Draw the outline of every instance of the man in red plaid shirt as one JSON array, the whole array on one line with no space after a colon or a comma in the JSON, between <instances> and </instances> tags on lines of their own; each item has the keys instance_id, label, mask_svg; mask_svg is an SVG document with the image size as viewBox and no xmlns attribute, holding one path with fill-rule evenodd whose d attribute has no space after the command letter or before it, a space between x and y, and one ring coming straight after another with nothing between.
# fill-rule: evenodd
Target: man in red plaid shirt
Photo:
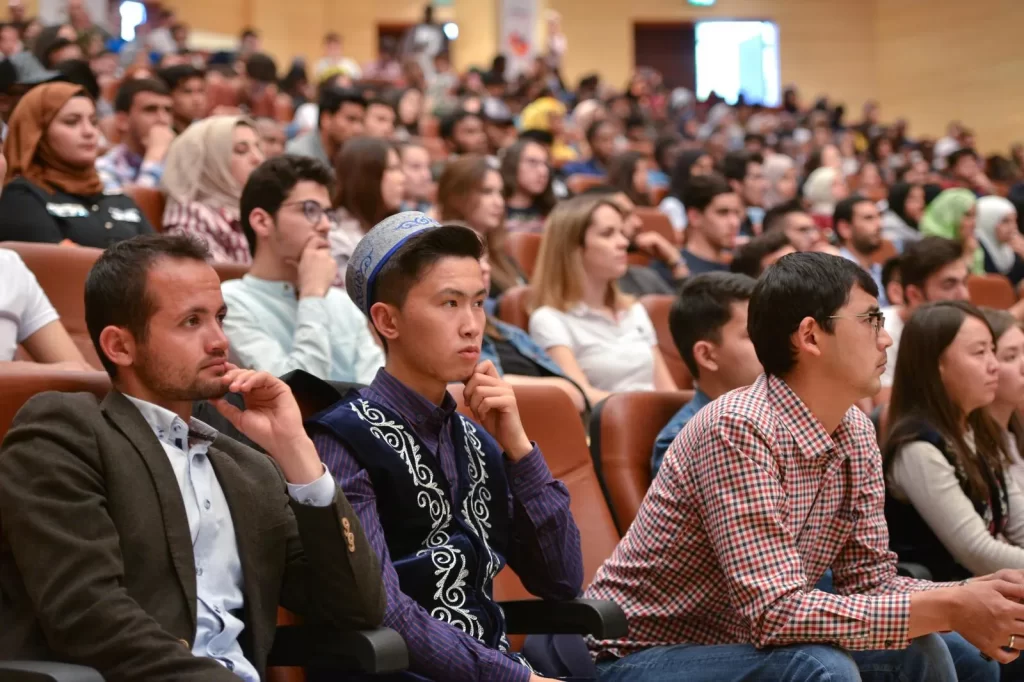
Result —
<instances>
[{"instance_id":1,"label":"man in red plaid shirt","mask_svg":"<svg viewBox=\"0 0 1024 682\"><path fill-rule=\"evenodd\" d=\"M624 640L592 642L602 682L773 680L921 680L999 680L999 663L1013 661L1024 646L1024 575L1008 570L960 584L939 584L898 577L883 512L884 478L873 425L853 403L878 392L890 339L883 326L876 286L867 272L845 259L814 252L785 256L761 277L750 302L748 330L765 373L750 387L728 393L704 408L677 436L628 533L598 573L586 597L616 601L628 615L629 635ZM831 566L836 593L821 592L814 585Z\"/></svg>"}]
</instances>

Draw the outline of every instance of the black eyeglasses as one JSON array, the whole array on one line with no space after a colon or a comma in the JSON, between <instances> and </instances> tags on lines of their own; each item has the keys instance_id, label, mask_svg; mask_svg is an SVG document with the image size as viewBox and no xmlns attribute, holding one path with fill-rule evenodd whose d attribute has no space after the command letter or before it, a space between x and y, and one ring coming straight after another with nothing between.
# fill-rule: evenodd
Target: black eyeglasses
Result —
<instances>
[{"instance_id":1,"label":"black eyeglasses","mask_svg":"<svg viewBox=\"0 0 1024 682\"><path fill-rule=\"evenodd\" d=\"M330 209L326 209L316 201L311 199L282 203L282 207L294 205L301 205L304 216L311 224L317 225L325 215L331 227L336 227L336 221L330 212Z\"/></svg>"},{"instance_id":2,"label":"black eyeglasses","mask_svg":"<svg viewBox=\"0 0 1024 682\"><path fill-rule=\"evenodd\" d=\"M831 316L827 319L868 319L876 335L879 334L884 327L885 317L883 313L879 310L873 310L862 314L846 316L838 315Z\"/></svg>"}]
</instances>

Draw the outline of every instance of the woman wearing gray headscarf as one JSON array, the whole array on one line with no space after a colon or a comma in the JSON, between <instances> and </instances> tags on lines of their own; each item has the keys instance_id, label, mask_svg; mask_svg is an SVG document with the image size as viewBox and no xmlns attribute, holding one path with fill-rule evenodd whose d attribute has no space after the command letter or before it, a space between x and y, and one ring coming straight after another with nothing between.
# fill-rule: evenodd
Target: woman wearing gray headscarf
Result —
<instances>
[{"instance_id":1,"label":"woman wearing gray headscarf","mask_svg":"<svg viewBox=\"0 0 1024 682\"><path fill-rule=\"evenodd\" d=\"M783 154L773 154L765 159L763 166L763 173L768 185L764 198L764 208L768 210L795 198L797 194L797 173L795 163L792 158Z\"/></svg>"}]
</instances>

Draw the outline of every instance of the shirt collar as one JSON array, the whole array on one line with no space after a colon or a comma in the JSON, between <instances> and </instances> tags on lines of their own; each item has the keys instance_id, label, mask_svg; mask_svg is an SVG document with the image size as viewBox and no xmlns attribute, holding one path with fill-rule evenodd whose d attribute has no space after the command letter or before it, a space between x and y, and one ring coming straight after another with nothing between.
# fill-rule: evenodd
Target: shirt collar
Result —
<instances>
[{"instance_id":1,"label":"shirt collar","mask_svg":"<svg viewBox=\"0 0 1024 682\"><path fill-rule=\"evenodd\" d=\"M191 442L200 441L210 445L216 438L217 431L203 422L194 418L190 418L190 424L186 425L179 416L165 408L129 395L124 396L135 405L144 419L161 442L184 451L188 450Z\"/></svg>"},{"instance_id":2,"label":"shirt collar","mask_svg":"<svg viewBox=\"0 0 1024 682\"><path fill-rule=\"evenodd\" d=\"M712 402L712 399L698 387L699 388L695 388L693 397L691 398L690 405L695 408L700 409Z\"/></svg>"},{"instance_id":3,"label":"shirt collar","mask_svg":"<svg viewBox=\"0 0 1024 682\"><path fill-rule=\"evenodd\" d=\"M827 432L822 424L785 381L777 377L762 374L756 381L753 387L755 391L761 391L776 408L776 412L783 424L793 435L797 448L806 458L813 459L835 449L837 441L841 440L848 428L848 423L851 418L849 411L844 416L835 432L835 438ZM853 406L849 409L859 409Z\"/></svg>"},{"instance_id":4,"label":"shirt collar","mask_svg":"<svg viewBox=\"0 0 1024 682\"><path fill-rule=\"evenodd\" d=\"M392 409L414 425L433 425L438 427L449 419L455 412L458 404L447 390L440 406L436 405L426 398L406 385L389 373L384 368L380 368L369 388Z\"/></svg>"}]
</instances>

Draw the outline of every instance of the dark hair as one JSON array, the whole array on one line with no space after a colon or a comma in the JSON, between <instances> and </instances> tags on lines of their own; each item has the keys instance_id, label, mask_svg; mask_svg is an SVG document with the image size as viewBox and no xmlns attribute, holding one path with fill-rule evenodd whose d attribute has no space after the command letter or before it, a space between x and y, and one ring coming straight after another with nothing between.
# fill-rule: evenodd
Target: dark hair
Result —
<instances>
[{"instance_id":1,"label":"dark hair","mask_svg":"<svg viewBox=\"0 0 1024 682\"><path fill-rule=\"evenodd\" d=\"M368 137L357 137L346 141L335 161L336 184L332 202L336 208L343 208L357 220L364 232L368 231L375 225L393 212L384 205L381 189L382 178L387 168L389 151L399 152L394 144L386 140Z\"/></svg>"},{"instance_id":2,"label":"dark hair","mask_svg":"<svg viewBox=\"0 0 1024 682\"><path fill-rule=\"evenodd\" d=\"M453 140L456 128L459 123L468 118L474 117L482 121L481 115L460 108L440 120L439 127L439 136L444 140Z\"/></svg>"},{"instance_id":3,"label":"dark hair","mask_svg":"<svg viewBox=\"0 0 1024 682\"><path fill-rule=\"evenodd\" d=\"M401 307L404 303L409 290L423 275L426 270L444 258L471 258L478 261L483 257L484 247L480 238L471 228L459 225L446 224L439 228L425 231L412 237L391 256L380 270L373 289L369 294L370 303L378 301Z\"/></svg>"},{"instance_id":4,"label":"dark hair","mask_svg":"<svg viewBox=\"0 0 1024 682\"><path fill-rule=\"evenodd\" d=\"M594 185L589 187L579 194L578 196L587 196L610 195L617 194L620 190L608 184L602 184L598 185Z\"/></svg>"},{"instance_id":5,"label":"dark hair","mask_svg":"<svg viewBox=\"0 0 1024 682\"><path fill-rule=\"evenodd\" d=\"M808 157L804 167L804 176L805 180L814 170L816 170L822 166L822 158L825 147L830 146L836 147L836 145L830 143L819 147L815 148Z\"/></svg>"},{"instance_id":6,"label":"dark hair","mask_svg":"<svg viewBox=\"0 0 1024 682\"><path fill-rule=\"evenodd\" d=\"M205 79L205 72L190 64L182 64L160 69L157 74L161 80L165 82L170 91L172 92L189 80L197 78L201 79Z\"/></svg>"},{"instance_id":7,"label":"dark hair","mask_svg":"<svg viewBox=\"0 0 1024 682\"><path fill-rule=\"evenodd\" d=\"M99 100L101 90L95 75L86 59L68 59L57 63L52 67L63 75L62 80L83 87L93 100Z\"/></svg>"},{"instance_id":8,"label":"dark hair","mask_svg":"<svg viewBox=\"0 0 1024 682\"><path fill-rule=\"evenodd\" d=\"M743 274L752 278L757 279L763 272L762 261L765 257L791 244L783 229L764 232L737 249L730 266L731 272Z\"/></svg>"},{"instance_id":9,"label":"dark hair","mask_svg":"<svg viewBox=\"0 0 1024 682\"><path fill-rule=\"evenodd\" d=\"M592 145L601 127L605 125L614 125L614 122L609 119L600 119L592 122L585 132L585 135L588 145Z\"/></svg>"},{"instance_id":10,"label":"dark hair","mask_svg":"<svg viewBox=\"0 0 1024 682\"><path fill-rule=\"evenodd\" d=\"M733 189L722 176L716 173L710 175L698 176L691 179L682 197L682 201L687 210L692 209L702 213L718 195L735 193Z\"/></svg>"},{"instance_id":11,"label":"dark hair","mask_svg":"<svg viewBox=\"0 0 1024 682\"><path fill-rule=\"evenodd\" d=\"M648 196L637 191L634 186L633 179L637 165L647 157L643 153L635 151L626 151L612 157L608 166L608 181L617 191L625 193L636 206L650 206L650 200Z\"/></svg>"},{"instance_id":12,"label":"dark hair","mask_svg":"<svg viewBox=\"0 0 1024 682\"><path fill-rule=\"evenodd\" d=\"M852 195L838 202L834 208L832 224L834 228L838 227L840 221L852 224L855 210L855 206L861 203L874 203L865 196L857 194ZM842 240L841 235L838 239Z\"/></svg>"},{"instance_id":13,"label":"dark hair","mask_svg":"<svg viewBox=\"0 0 1024 682\"><path fill-rule=\"evenodd\" d=\"M797 357L791 339L804 319L810 317L827 333L832 333L834 326L831 316L846 304L854 287L858 286L871 296L878 296L877 287L869 273L853 262L841 257L817 252L805 252L786 255L764 273L758 282L752 295L748 316L748 328L758 358L766 374L784 376L795 367Z\"/></svg>"},{"instance_id":14,"label":"dark hair","mask_svg":"<svg viewBox=\"0 0 1024 682\"><path fill-rule=\"evenodd\" d=\"M337 42L341 42L341 36L336 32L332 31L325 34L323 40L324 43Z\"/></svg>"},{"instance_id":15,"label":"dark hair","mask_svg":"<svg viewBox=\"0 0 1024 682\"><path fill-rule=\"evenodd\" d=\"M663 134L656 138L654 145L654 160L660 170L667 175L671 174L672 170L666 157L667 152L676 146L682 143L682 139L678 134L672 133Z\"/></svg>"},{"instance_id":16,"label":"dark hair","mask_svg":"<svg viewBox=\"0 0 1024 682\"><path fill-rule=\"evenodd\" d=\"M688 278L679 289L669 313L669 327L674 342L690 373L695 379L699 379L699 368L694 358L693 347L699 341L721 342L721 328L728 323L732 316L731 304L749 300L754 290L755 280L743 274L720 272L710 272Z\"/></svg>"},{"instance_id":17,"label":"dark hair","mask_svg":"<svg viewBox=\"0 0 1024 682\"><path fill-rule=\"evenodd\" d=\"M961 259L963 255L962 245L957 241L934 236L929 236L918 241L907 244L903 253L900 258L901 281L904 289L911 285L923 288L926 280L944 267Z\"/></svg>"},{"instance_id":18,"label":"dark hair","mask_svg":"<svg viewBox=\"0 0 1024 682\"><path fill-rule=\"evenodd\" d=\"M256 254L257 242L256 235L250 224L250 214L257 208L265 210L270 216L275 216L294 188L300 181L310 181L326 187L330 191L334 184L334 175L332 170L320 160L303 156L286 154L265 161L252 172L243 189L240 200L240 221L252 255Z\"/></svg>"},{"instance_id":19,"label":"dark hair","mask_svg":"<svg viewBox=\"0 0 1024 682\"><path fill-rule=\"evenodd\" d=\"M246 27L241 34L241 38L243 41L249 38L258 38L259 36L256 30L250 27Z\"/></svg>"},{"instance_id":20,"label":"dark hair","mask_svg":"<svg viewBox=\"0 0 1024 682\"><path fill-rule=\"evenodd\" d=\"M146 340L149 320L153 312L153 302L147 293L147 277L152 265L161 258L193 260L206 262L209 258L209 249L202 240L186 235L153 234L141 236L115 243L102 253L87 275L84 292L86 325L98 356L110 377L116 377L117 366L106 357L100 345L100 334L108 325L126 328L140 343Z\"/></svg>"},{"instance_id":21,"label":"dark hair","mask_svg":"<svg viewBox=\"0 0 1024 682\"><path fill-rule=\"evenodd\" d=\"M906 202L910 194L915 188L924 188L918 184L912 184L900 181L895 183L889 188L888 197L888 205L889 209L903 220L907 225L916 229L919 222L906 214Z\"/></svg>"},{"instance_id":22,"label":"dark hair","mask_svg":"<svg viewBox=\"0 0 1024 682\"><path fill-rule=\"evenodd\" d=\"M116 112L128 113L137 94L145 92L168 96L170 95L168 88L162 81L155 79L132 79L124 82L119 88L115 97L114 106Z\"/></svg>"},{"instance_id":23,"label":"dark hair","mask_svg":"<svg viewBox=\"0 0 1024 682\"><path fill-rule=\"evenodd\" d=\"M367 108L374 105L387 107L395 114L397 122L397 109L394 100L394 95L391 93L382 93L381 95L371 98L367 98L366 103Z\"/></svg>"},{"instance_id":24,"label":"dark hair","mask_svg":"<svg viewBox=\"0 0 1024 682\"><path fill-rule=\"evenodd\" d=\"M543 147L538 141L521 138L505 150L502 157L499 171L503 180L503 189L502 193L506 201L514 195L518 187L518 171L522 155L528 145L537 145ZM542 193L533 197L533 203L532 207L546 217L557 201L552 187L553 172L551 172L546 186Z\"/></svg>"},{"instance_id":25,"label":"dark hair","mask_svg":"<svg viewBox=\"0 0 1024 682\"><path fill-rule=\"evenodd\" d=\"M725 157L722 163L722 173L727 180L743 181L747 174L749 164L754 163L763 164L763 155L759 153L753 153L742 150L728 152Z\"/></svg>"},{"instance_id":26,"label":"dark hair","mask_svg":"<svg viewBox=\"0 0 1024 682\"><path fill-rule=\"evenodd\" d=\"M883 289L887 289L889 284L897 280L902 286L901 269L901 258L898 256L892 256L883 263L881 270L881 281Z\"/></svg>"},{"instance_id":27,"label":"dark hair","mask_svg":"<svg viewBox=\"0 0 1024 682\"><path fill-rule=\"evenodd\" d=\"M677 159L671 174L669 194L682 201L682 197L691 179L692 168L699 159L709 155L704 149L689 149L682 152Z\"/></svg>"},{"instance_id":28,"label":"dark hair","mask_svg":"<svg viewBox=\"0 0 1024 682\"><path fill-rule=\"evenodd\" d=\"M762 231L767 232L785 228L785 220L790 214L797 213L807 213L807 211L799 199L793 199L776 206L766 212L762 222L763 227Z\"/></svg>"},{"instance_id":29,"label":"dark hair","mask_svg":"<svg viewBox=\"0 0 1024 682\"><path fill-rule=\"evenodd\" d=\"M883 468L888 473L901 447L918 439L923 426L934 429L943 437L956 460L953 465L964 473L970 498L975 501L990 499L989 473L999 476L1009 462L1001 432L983 406L966 415L968 426L973 433L976 447L973 455L966 442L961 411L947 393L938 368L940 357L951 343L968 317L975 317L993 332L981 310L966 301L941 301L924 305L915 310L902 331L888 409L891 423L883 448Z\"/></svg>"},{"instance_id":30,"label":"dark hair","mask_svg":"<svg viewBox=\"0 0 1024 682\"><path fill-rule=\"evenodd\" d=\"M549 147L554 144L554 135L549 131L538 129L528 129L521 132L518 137L518 141L531 141L543 145L541 146Z\"/></svg>"},{"instance_id":31,"label":"dark hair","mask_svg":"<svg viewBox=\"0 0 1024 682\"><path fill-rule=\"evenodd\" d=\"M247 58L245 65L246 75L250 78L261 83L277 83L277 65L274 59L269 55L265 53L254 53Z\"/></svg>"},{"instance_id":32,"label":"dark hair","mask_svg":"<svg viewBox=\"0 0 1024 682\"><path fill-rule=\"evenodd\" d=\"M765 135L757 133L747 133L744 137L744 144L751 142L758 142L763 148L767 143Z\"/></svg>"},{"instance_id":33,"label":"dark hair","mask_svg":"<svg viewBox=\"0 0 1024 682\"><path fill-rule=\"evenodd\" d=\"M954 151L947 156L947 167L951 170L955 167L960 160L966 157L971 157L978 161L979 159L978 155L973 149L968 147L969 148L961 148Z\"/></svg>"},{"instance_id":34,"label":"dark hair","mask_svg":"<svg viewBox=\"0 0 1024 682\"><path fill-rule=\"evenodd\" d=\"M1010 329L1014 327L1020 328L1020 323L1012 314L1005 310L1000 310L985 307L981 309L992 331L994 340L997 345L1000 338ZM1017 446L1018 452L1024 452L1024 420L1019 411L1014 411L1010 419L1008 429Z\"/></svg>"},{"instance_id":35,"label":"dark hair","mask_svg":"<svg viewBox=\"0 0 1024 682\"><path fill-rule=\"evenodd\" d=\"M319 94L318 101L319 114L318 115L318 128L324 115L333 115L338 113L345 103L349 103L359 105L365 109L366 105L366 101L363 95L359 91L349 88L341 88L334 86L322 87Z\"/></svg>"},{"instance_id":36,"label":"dark hair","mask_svg":"<svg viewBox=\"0 0 1024 682\"><path fill-rule=\"evenodd\" d=\"M45 67L52 68L55 66L50 61L54 53L69 46L76 45L78 44L71 40L62 37L58 37L54 41L47 45L43 53L43 58L42 62Z\"/></svg>"}]
</instances>

